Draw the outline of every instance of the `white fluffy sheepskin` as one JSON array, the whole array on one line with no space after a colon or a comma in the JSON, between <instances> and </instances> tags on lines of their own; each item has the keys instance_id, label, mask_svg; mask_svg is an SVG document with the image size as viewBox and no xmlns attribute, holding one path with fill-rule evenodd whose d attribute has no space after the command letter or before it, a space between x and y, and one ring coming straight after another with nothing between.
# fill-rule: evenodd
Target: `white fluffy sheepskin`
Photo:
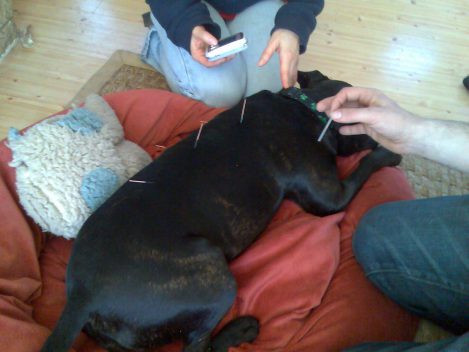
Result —
<instances>
[{"instance_id":1,"label":"white fluffy sheepskin","mask_svg":"<svg viewBox=\"0 0 469 352\"><path fill-rule=\"evenodd\" d=\"M95 208L101 204L120 185L151 161L150 157L142 148L131 142L123 139L123 129L113 111L103 98L94 95L87 98L83 107L89 112L94 113L92 120L100 119L97 130L85 133L74 130L63 124L64 119L71 114L51 117L30 128L21 136L17 130L10 131L8 143L13 155L10 165L16 168L16 183L20 201L25 210L44 230L69 239L75 237L84 222ZM96 175L101 177L96 183Z\"/></svg>"}]
</instances>

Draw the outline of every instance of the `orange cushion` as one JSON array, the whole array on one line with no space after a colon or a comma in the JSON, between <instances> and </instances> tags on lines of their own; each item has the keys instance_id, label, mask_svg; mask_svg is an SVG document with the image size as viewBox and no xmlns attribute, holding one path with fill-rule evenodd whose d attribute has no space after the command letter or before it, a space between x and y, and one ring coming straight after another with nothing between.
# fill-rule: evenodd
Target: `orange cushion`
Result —
<instances>
[{"instance_id":1,"label":"orange cushion","mask_svg":"<svg viewBox=\"0 0 469 352\"><path fill-rule=\"evenodd\" d=\"M230 349L234 351L336 351L364 341L395 340L412 340L418 321L384 296L367 281L354 258L351 247L352 233L360 217L373 206L389 201L414 198L402 172L396 168L385 168L374 174L344 212L325 217L318 217L307 213L290 201L285 201L264 233L248 250L230 264L238 283L239 293L234 305L220 325L239 315L250 314L259 318L261 325L260 335L253 343ZM65 302L65 271L73 242L62 238L43 235L20 208L14 188L14 172L7 164L11 156L3 141L0 147L0 194L2 201L0 205L0 318L0 345L6 351L31 351L38 350L57 320ZM201 121L209 120L222 111L166 91L152 90L140 90L112 94L105 97L123 124L127 139L137 143L154 157L165 151L158 145L171 146L199 127ZM346 158L337 158L342 178L352 171L363 153ZM104 351L82 333L73 346L76 351ZM180 343L158 349L163 352L180 350Z\"/></svg>"}]
</instances>

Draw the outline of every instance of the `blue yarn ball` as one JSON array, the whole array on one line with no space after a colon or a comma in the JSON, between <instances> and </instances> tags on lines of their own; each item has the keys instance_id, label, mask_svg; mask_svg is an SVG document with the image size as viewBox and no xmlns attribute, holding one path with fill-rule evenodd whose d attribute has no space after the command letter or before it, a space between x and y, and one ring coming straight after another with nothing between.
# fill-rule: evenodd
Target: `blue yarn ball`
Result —
<instances>
[{"instance_id":1,"label":"blue yarn ball","mask_svg":"<svg viewBox=\"0 0 469 352\"><path fill-rule=\"evenodd\" d=\"M77 133L81 133L83 135L87 135L91 133L100 131L104 124L100 117L91 111L85 108L76 108L70 112L61 119L55 122L60 126L66 127Z\"/></svg>"},{"instance_id":2,"label":"blue yarn ball","mask_svg":"<svg viewBox=\"0 0 469 352\"><path fill-rule=\"evenodd\" d=\"M96 168L84 176L80 189L80 193L88 207L93 211L97 209L104 201L110 197L119 186L119 177L113 170L106 168Z\"/></svg>"}]
</instances>

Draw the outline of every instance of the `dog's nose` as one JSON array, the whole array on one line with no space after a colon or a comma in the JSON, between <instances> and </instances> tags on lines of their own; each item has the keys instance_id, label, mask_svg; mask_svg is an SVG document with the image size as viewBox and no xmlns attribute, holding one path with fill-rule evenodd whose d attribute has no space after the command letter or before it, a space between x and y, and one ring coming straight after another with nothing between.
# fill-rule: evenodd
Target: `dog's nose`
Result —
<instances>
[{"instance_id":1,"label":"dog's nose","mask_svg":"<svg viewBox=\"0 0 469 352\"><path fill-rule=\"evenodd\" d=\"M468 91L469 91L469 76L465 77L463 80L463 84Z\"/></svg>"}]
</instances>

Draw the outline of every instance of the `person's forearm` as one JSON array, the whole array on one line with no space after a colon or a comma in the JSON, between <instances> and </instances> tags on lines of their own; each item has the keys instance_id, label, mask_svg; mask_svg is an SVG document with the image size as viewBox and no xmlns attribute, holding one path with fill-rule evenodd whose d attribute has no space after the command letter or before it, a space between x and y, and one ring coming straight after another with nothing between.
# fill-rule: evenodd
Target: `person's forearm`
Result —
<instances>
[{"instance_id":1,"label":"person's forearm","mask_svg":"<svg viewBox=\"0 0 469 352\"><path fill-rule=\"evenodd\" d=\"M433 119L419 119L414 126L408 126L414 129L414 133L411 133L412 139L409 144L409 153L416 154L460 170L465 172L469 172L469 124L457 121L453 121Z\"/></svg>"},{"instance_id":2,"label":"person's forearm","mask_svg":"<svg viewBox=\"0 0 469 352\"><path fill-rule=\"evenodd\" d=\"M193 28L198 25L202 25L208 31L218 39L220 38L220 28L211 18L206 5L199 0L146 0L153 14L159 23L165 30L169 39L177 46L184 48L190 53L190 44Z\"/></svg>"}]
</instances>

